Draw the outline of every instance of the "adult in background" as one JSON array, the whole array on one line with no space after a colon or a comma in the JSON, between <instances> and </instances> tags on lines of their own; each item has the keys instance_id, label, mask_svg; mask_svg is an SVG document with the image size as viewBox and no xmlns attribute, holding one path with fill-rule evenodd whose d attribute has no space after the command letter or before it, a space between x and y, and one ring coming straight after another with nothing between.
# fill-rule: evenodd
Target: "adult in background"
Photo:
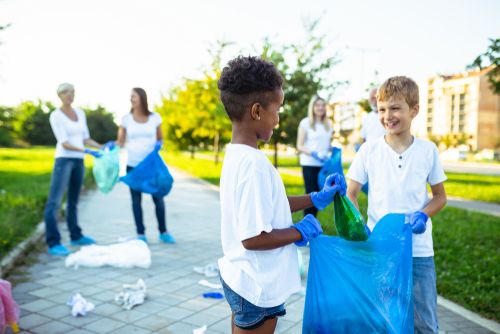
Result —
<instances>
[{"instance_id":1,"label":"adult in background","mask_svg":"<svg viewBox=\"0 0 500 334\"><path fill-rule=\"evenodd\" d=\"M369 103L371 107L371 111L368 113L363 115L361 129L360 134L364 143L378 138L385 135L386 132L379 119L377 107L377 99L376 101L377 88L370 89L369 99Z\"/></svg>"},{"instance_id":2,"label":"adult in background","mask_svg":"<svg viewBox=\"0 0 500 334\"><path fill-rule=\"evenodd\" d=\"M100 144L91 139L87 125L85 113L80 109L72 107L75 94L74 86L68 83L63 83L57 88L57 93L62 103L61 107L53 111L50 116L50 124L57 142L55 154L55 162L51 179L50 193L45 208L44 216L46 231L46 240L49 254L59 256L69 255L70 251L61 243L61 239L57 224L57 215L64 194L67 190L67 202L66 215L67 225L70 233L71 245L75 246L88 245L96 242L90 237L83 235L77 219L77 206L84 176L84 153L99 157L99 152L84 147L102 148Z\"/></svg>"},{"instance_id":3,"label":"adult in background","mask_svg":"<svg viewBox=\"0 0 500 334\"><path fill-rule=\"evenodd\" d=\"M297 149L300 154L300 164L302 168L306 194L320 190L318 184L318 175L324 163L327 159L330 148L333 131L332 122L326 117L326 104L325 100L318 96L313 96L310 101L308 108L308 116L300 121L298 130L297 145ZM304 215L311 214L316 216L318 211L314 206L304 210Z\"/></svg>"},{"instance_id":4,"label":"adult in background","mask_svg":"<svg viewBox=\"0 0 500 334\"><path fill-rule=\"evenodd\" d=\"M133 88L131 94L131 109L130 113L123 117L118 133L117 144L122 147L127 143L126 147L128 155L127 168L127 173L131 171L148 155L156 148L162 147L162 137L161 126L162 120L159 114L150 111L148 108L147 96L145 90L141 88ZM152 196L155 206L155 211L158 224L159 233L159 238L161 242L171 244L175 243L174 237L167 232L165 206L163 197ZM136 226L137 238L147 243L141 203L142 199L142 193L131 188L130 189L133 213Z\"/></svg>"}]
</instances>

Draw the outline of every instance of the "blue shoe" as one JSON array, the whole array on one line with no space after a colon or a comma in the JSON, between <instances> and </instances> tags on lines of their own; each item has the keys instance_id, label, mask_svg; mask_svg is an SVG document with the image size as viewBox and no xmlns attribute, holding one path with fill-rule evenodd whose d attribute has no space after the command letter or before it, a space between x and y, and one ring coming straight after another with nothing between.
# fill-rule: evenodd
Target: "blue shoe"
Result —
<instances>
[{"instance_id":1,"label":"blue shoe","mask_svg":"<svg viewBox=\"0 0 500 334\"><path fill-rule=\"evenodd\" d=\"M48 249L48 253L51 255L56 256L66 256L70 254L70 251L64 245L60 244L53 246Z\"/></svg>"},{"instance_id":2,"label":"blue shoe","mask_svg":"<svg viewBox=\"0 0 500 334\"><path fill-rule=\"evenodd\" d=\"M82 246L94 244L96 243L95 240L90 237L86 236L82 236L80 239L71 241L71 245L74 246Z\"/></svg>"},{"instance_id":3,"label":"blue shoe","mask_svg":"<svg viewBox=\"0 0 500 334\"><path fill-rule=\"evenodd\" d=\"M170 234L168 233L161 233L159 237L160 241L164 243L171 244L175 244L176 242L175 238Z\"/></svg>"},{"instance_id":4,"label":"blue shoe","mask_svg":"<svg viewBox=\"0 0 500 334\"><path fill-rule=\"evenodd\" d=\"M141 240L147 244L148 244L148 242L146 236L143 234L139 234L136 239L139 240Z\"/></svg>"}]
</instances>

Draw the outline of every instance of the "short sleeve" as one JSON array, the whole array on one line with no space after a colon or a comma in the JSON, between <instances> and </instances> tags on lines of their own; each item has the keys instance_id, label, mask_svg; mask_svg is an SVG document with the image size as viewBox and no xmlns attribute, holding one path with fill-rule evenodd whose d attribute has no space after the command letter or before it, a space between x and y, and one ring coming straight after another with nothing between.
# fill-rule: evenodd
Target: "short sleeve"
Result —
<instances>
[{"instance_id":1,"label":"short sleeve","mask_svg":"<svg viewBox=\"0 0 500 334\"><path fill-rule=\"evenodd\" d=\"M309 129L310 128L308 118L304 118L299 124L299 128L302 129L307 132Z\"/></svg>"},{"instance_id":2,"label":"short sleeve","mask_svg":"<svg viewBox=\"0 0 500 334\"><path fill-rule=\"evenodd\" d=\"M247 178L237 186L237 191L235 201L235 209L237 213L237 228L239 241L242 241L259 235L263 232L270 232L272 229L272 222L274 215L272 196L272 185L269 181L269 176L262 171L253 170Z\"/></svg>"},{"instance_id":3,"label":"short sleeve","mask_svg":"<svg viewBox=\"0 0 500 334\"><path fill-rule=\"evenodd\" d=\"M49 118L50 125L57 142L62 143L67 142L68 140L68 136L65 126L64 128L63 120L59 117L57 115L55 110L54 112L52 112Z\"/></svg>"},{"instance_id":4,"label":"short sleeve","mask_svg":"<svg viewBox=\"0 0 500 334\"><path fill-rule=\"evenodd\" d=\"M348 178L361 184L365 184L368 180L368 176L365 161L368 145L366 144L362 144L353 161L350 167L346 176Z\"/></svg>"},{"instance_id":5,"label":"short sleeve","mask_svg":"<svg viewBox=\"0 0 500 334\"><path fill-rule=\"evenodd\" d=\"M444 182L447 178L444 172L444 170L439 159L439 155L437 147L433 143L432 146L432 165L428 176L427 181L431 186Z\"/></svg>"},{"instance_id":6,"label":"short sleeve","mask_svg":"<svg viewBox=\"0 0 500 334\"><path fill-rule=\"evenodd\" d=\"M79 111L79 114L82 119L83 133L83 140L89 139L90 137L89 129L88 126L86 116L84 111Z\"/></svg>"},{"instance_id":7,"label":"short sleeve","mask_svg":"<svg viewBox=\"0 0 500 334\"><path fill-rule=\"evenodd\" d=\"M128 120L130 116L128 113L127 115L123 116L121 120L120 127L124 128L126 129L128 124Z\"/></svg>"},{"instance_id":8,"label":"short sleeve","mask_svg":"<svg viewBox=\"0 0 500 334\"><path fill-rule=\"evenodd\" d=\"M161 116L157 113L152 114L154 115L153 118L154 116L155 126L157 127L161 125L162 124L162 120Z\"/></svg>"}]
</instances>

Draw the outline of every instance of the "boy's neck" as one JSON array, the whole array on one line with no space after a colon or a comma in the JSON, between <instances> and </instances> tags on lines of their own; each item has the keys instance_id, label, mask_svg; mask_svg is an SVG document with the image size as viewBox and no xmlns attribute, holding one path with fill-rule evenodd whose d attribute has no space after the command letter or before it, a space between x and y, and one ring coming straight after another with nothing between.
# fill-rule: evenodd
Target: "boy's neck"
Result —
<instances>
[{"instance_id":1,"label":"boy's neck","mask_svg":"<svg viewBox=\"0 0 500 334\"><path fill-rule=\"evenodd\" d=\"M385 140L388 145L395 151L398 153L402 153L403 152L410 147L414 140L414 138L409 130L405 132L400 134L386 134L385 136Z\"/></svg>"},{"instance_id":2,"label":"boy's neck","mask_svg":"<svg viewBox=\"0 0 500 334\"><path fill-rule=\"evenodd\" d=\"M234 144L240 144L247 145L254 148L258 149L257 142L257 137L255 134L255 132L248 128L243 126L241 126L237 123L233 123L232 126L232 136L231 143Z\"/></svg>"}]
</instances>

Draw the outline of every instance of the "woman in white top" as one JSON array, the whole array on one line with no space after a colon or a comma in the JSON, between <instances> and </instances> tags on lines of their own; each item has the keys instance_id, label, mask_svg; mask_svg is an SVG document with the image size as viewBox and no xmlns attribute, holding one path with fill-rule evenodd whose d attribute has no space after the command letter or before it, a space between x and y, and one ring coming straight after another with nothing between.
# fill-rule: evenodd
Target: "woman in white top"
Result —
<instances>
[{"instance_id":1,"label":"woman in white top","mask_svg":"<svg viewBox=\"0 0 500 334\"><path fill-rule=\"evenodd\" d=\"M146 92L141 88L133 88L131 95L131 113L123 117L119 130L117 142L122 148L127 141L127 148L128 158L127 165L127 172L129 172L157 147L162 145L161 118L159 114L149 111ZM175 240L172 235L167 232L165 206L163 197L152 196L155 206L156 217L158 222L158 228L160 233L159 238L161 242L173 244ZM141 203L142 197L142 193L131 188L130 189L133 213L135 221L137 234L139 239L147 242L143 220L143 215Z\"/></svg>"},{"instance_id":2,"label":"woman in white top","mask_svg":"<svg viewBox=\"0 0 500 334\"><path fill-rule=\"evenodd\" d=\"M326 116L326 104L325 100L318 96L313 96L310 101L308 108L308 117L301 120L298 130L297 143L297 149L300 154L300 163L302 169L306 193L320 190L318 186L318 176L321 169L328 156L330 148L333 131L331 122ZM311 214L316 215L318 211L314 206L304 211L304 215Z\"/></svg>"},{"instance_id":3,"label":"woman in white top","mask_svg":"<svg viewBox=\"0 0 500 334\"><path fill-rule=\"evenodd\" d=\"M51 179L50 193L45 207L44 216L46 231L46 239L49 249L49 254L62 256L69 255L69 250L61 243L61 239L57 224L57 214L64 194L67 189L67 205L66 214L67 224L70 234L71 244L75 246L92 244L96 242L92 238L83 235L77 220L77 204L84 177L84 154L89 154L99 158L99 152L84 148L88 146L101 149L100 144L90 138L85 113L80 109L72 107L75 92L72 84L64 83L57 88L57 93L62 103L61 107L53 111L50 116L50 124L57 142L55 154L55 162Z\"/></svg>"}]
</instances>

